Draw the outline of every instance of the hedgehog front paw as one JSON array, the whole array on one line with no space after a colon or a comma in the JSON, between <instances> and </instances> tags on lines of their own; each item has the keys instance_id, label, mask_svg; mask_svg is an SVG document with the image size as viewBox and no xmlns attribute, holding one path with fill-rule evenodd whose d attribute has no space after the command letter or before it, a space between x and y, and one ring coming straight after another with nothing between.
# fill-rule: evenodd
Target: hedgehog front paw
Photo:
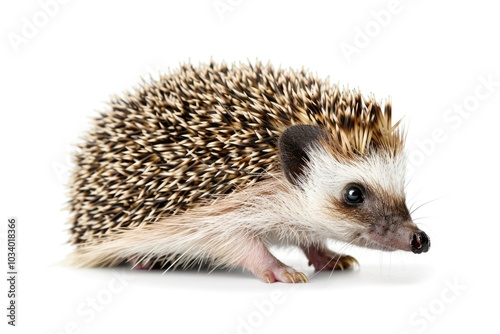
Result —
<instances>
[{"instance_id":1,"label":"hedgehog front paw","mask_svg":"<svg viewBox=\"0 0 500 334\"><path fill-rule=\"evenodd\" d=\"M268 283L280 282L287 283L308 283L308 278L304 273L296 271L293 268L283 265L276 268L274 268L263 273L262 280Z\"/></svg>"},{"instance_id":2,"label":"hedgehog front paw","mask_svg":"<svg viewBox=\"0 0 500 334\"><path fill-rule=\"evenodd\" d=\"M303 249L309 261L309 265L313 265L316 270L319 271L344 270L352 269L359 266L358 261L354 257L347 255L341 255L327 249L321 249L310 247L311 248Z\"/></svg>"},{"instance_id":3,"label":"hedgehog front paw","mask_svg":"<svg viewBox=\"0 0 500 334\"><path fill-rule=\"evenodd\" d=\"M306 275L300 272L296 271L292 268L284 264L273 255L269 251L259 239L255 238L248 239L242 238L238 248L241 248L242 243L246 246L246 250L241 256L238 264L244 268L251 271L255 276L268 283L278 282L289 283L305 283L309 280Z\"/></svg>"}]
</instances>

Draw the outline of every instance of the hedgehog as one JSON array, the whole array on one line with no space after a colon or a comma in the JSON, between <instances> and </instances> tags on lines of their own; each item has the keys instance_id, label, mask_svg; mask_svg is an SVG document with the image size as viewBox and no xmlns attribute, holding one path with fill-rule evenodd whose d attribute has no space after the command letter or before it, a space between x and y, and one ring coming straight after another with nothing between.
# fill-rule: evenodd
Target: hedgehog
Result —
<instances>
[{"instance_id":1,"label":"hedgehog","mask_svg":"<svg viewBox=\"0 0 500 334\"><path fill-rule=\"evenodd\" d=\"M393 124L390 99L379 101L372 95L363 97L359 91L342 88L305 70L283 69L259 62L228 65L212 61L206 64L182 64L176 69L141 83L134 91L112 97L107 111L99 113L91 130L85 135L75 154L75 167L70 183L69 200L71 244L75 246L70 260L81 267L112 266L129 263L134 268L150 269L157 266L166 270L199 264L215 268L243 268L265 282L307 282L307 276L277 259L270 251L271 246L287 246L300 248L316 271L344 270L358 267L357 259L334 251L327 246L332 241L386 251L403 250L418 254L429 251L430 239L412 220L405 198L405 167L404 133L399 121Z\"/></svg>"}]
</instances>

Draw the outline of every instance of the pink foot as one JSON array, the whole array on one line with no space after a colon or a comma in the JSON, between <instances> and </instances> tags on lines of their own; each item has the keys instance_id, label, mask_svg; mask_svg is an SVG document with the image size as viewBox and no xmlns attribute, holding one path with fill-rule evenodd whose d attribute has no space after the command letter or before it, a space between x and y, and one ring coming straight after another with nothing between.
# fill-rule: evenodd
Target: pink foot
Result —
<instances>
[{"instance_id":1,"label":"pink foot","mask_svg":"<svg viewBox=\"0 0 500 334\"><path fill-rule=\"evenodd\" d=\"M278 261L278 263L275 267L269 268L259 275L262 280L268 283L280 282L287 283L307 283L308 279L306 275L301 272L296 272L293 268L289 267Z\"/></svg>"},{"instance_id":2,"label":"pink foot","mask_svg":"<svg viewBox=\"0 0 500 334\"><path fill-rule=\"evenodd\" d=\"M289 283L306 283L308 280L306 275L300 272L296 271L292 268L284 264L274 257L264 245L259 240L251 240L248 245L250 251L246 252L244 258L241 259L240 264L245 268L251 271L255 276L268 283L278 282Z\"/></svg>"},{"instance_id":3,"label":"pink foot","mask_svg":"<svg viewBox=\"0 0 500 334\"><path fill-rule=\"evenodd\" d=\"M341 255L334 252L326 248L320 248L310 247L308 248L303 248L304 252L309 260L309 265L313 265L316 270L319 271L344 270L350 269L360 265L355 258L348 255Z\"/></svg>"}]
</instances>

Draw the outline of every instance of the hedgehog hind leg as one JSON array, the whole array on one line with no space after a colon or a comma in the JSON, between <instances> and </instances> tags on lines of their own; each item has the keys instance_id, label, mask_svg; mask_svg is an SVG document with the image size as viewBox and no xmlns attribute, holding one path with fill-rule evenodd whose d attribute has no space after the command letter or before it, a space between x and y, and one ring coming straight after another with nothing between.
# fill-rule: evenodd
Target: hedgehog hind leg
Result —
<instances>
[{"instance_id":1,"label":"hedgehog hind leg","mask_svg":"<svg viewBox=\"0 0 500 334\"><path fill-rule=\"evenodd\" d=\"M126 261L131 267L131 269L136 270L156 270L161 269L161 264L157 261L153 259L143 260L142 261L140 257L134 256L135 257L131 257Z\"/></svg>"}]
</instances>

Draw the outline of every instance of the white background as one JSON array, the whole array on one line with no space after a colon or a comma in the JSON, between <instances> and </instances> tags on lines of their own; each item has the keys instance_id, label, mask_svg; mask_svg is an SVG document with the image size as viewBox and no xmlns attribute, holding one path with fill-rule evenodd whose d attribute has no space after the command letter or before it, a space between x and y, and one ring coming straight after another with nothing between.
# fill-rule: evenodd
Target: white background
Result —
<instances>
[{"instance_id":1,"label":"white background","mask_svg":"<svg viewBox=\"0 0 500 334\"><path fill-rule=\"evenodd\" d=\"M107 333L111 332L214 333L407 333L498 332L499 277L496 273L499 234L498 201L498 145L500 93L499 43L500 21L493 1L401 1L395 6L389 1L249 1L245 0L161 1L69 1L64 4L47 0L2 2L0 13L1 30L0 95L1 114L0 257L2 272L6 272L6 227L8 215L19 217L19 242L18 328L6 326L7 280L0 284L1 331L25 333ZM350 248L361 264L360 271L315 275L306 285L265 284L239 270L232 272L131 272L125 268L78 270L60 264L70 250L66 243L65 181L71 167L70 152L99 110L104 110L110 94L119 94L139 84L140 78L176 67L182 62L207 62L212 58L217 61L271 61L275 66L305 68L338 83L381 98L392 97L396 119L404 116L408 134L408 152L413 164L408 191L409 204L418 205L431 201L415 212L416 223L431 236L432 248L427 254L386 253ZM294 251L278 254L288 263L313 275L302 255ZM350 56L341 51L349 46L357 49Z\"/></svg>"}]
</instances>

